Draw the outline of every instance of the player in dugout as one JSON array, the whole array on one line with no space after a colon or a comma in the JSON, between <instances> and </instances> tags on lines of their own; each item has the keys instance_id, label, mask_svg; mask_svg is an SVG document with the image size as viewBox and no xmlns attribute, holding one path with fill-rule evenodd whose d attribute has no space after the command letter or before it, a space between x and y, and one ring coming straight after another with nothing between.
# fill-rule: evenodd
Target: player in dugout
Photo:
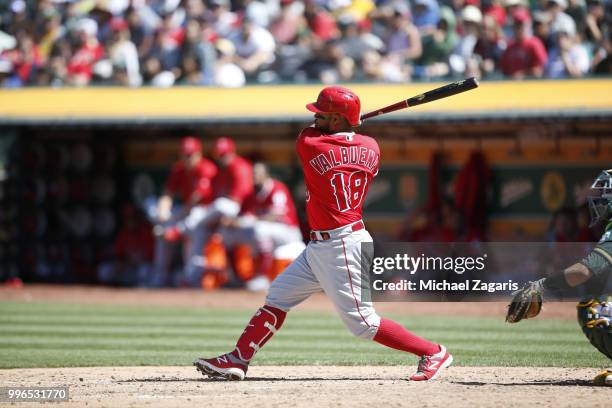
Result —
<instances>
[{"instance_id":1,"label":"player in dugout","mask_svg":"<svg viewBox=\"0 0 612 408\"><path fill-rule=\"evenodd\" d=\"M202 145L199 139L193 136L186 136L181 141L181 158L173 165L163 193L153 210L148 212L155 225L153 230L156 237L154 265L155 275L166 284L168 271L170 267L172 253L171 246L167 243L177 241L180 237L172 227L197 213L201 207L209 204L213 197L212 180L217 173L217 166L203 156ZM187 249L184 263L188 266L196 260L201 251L193 245L198 239L193 235L189 235L190 243ZM177 197L180 201L180 205L176 204Z\"/></svg>"}]
</instances>

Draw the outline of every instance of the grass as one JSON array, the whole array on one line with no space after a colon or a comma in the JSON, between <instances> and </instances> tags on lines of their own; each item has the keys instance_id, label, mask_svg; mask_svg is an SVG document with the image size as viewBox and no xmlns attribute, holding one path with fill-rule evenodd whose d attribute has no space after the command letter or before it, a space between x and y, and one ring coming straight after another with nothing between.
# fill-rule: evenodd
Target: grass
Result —
<instances>
[{"instance_id":1,"label":"grass","mask_svg":"<svg viewBox=\"0 0 612 408\"><path fill-rule=\"evenodd\" d=\"M172 365L189 365L195 357L216 355L230 350L250 317L250 312L227 310L210 310L160 307L143 307L0 302L0 368L91 366ZM445 344L454 354L456 366L526 366L601 367L608 366L610 361L594 349L583 335L574 321L536 319L512 326L496 318L450 316L446 317L413 317L391 316L417 334ZM256 357L256 364L292 365L296 364L381 365L415 364L416 359L406 354L385 348L375 343L354 338L342 325L337 316L323 313L302 312L298 310L289 315L283 328Z\"/></svg>"}]
</instances>

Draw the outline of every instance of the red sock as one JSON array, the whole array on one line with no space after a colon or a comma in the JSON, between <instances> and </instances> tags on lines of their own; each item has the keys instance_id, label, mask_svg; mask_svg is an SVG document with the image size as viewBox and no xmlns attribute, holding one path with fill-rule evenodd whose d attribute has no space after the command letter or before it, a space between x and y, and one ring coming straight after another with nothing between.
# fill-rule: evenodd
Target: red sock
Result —
<instances>
[{"instance_id":1,"label":"red sock","mask_svg":"<svg viewBox=\"0 0 612 408\"><path fill-rule=\"evenodd\" d=\"M440 350L439 346L413 334L402 326L392 320L381 318L380 326L373 340L381 344L391 348L411 353L418 356L435 354Z\"/></svg>"},{"instance_id":2,"label":"red sock","mask_svg":"<svg viewBox=\"0 0 612 408\"><path fill-rule=\"evenodd\" d=\"M257 311L251 319L237 342L235 349L231 354L235 357L245 362L249 362L255 354L275 333L282 325L287 313L280 309L265 305Z\"/></svg>"}]
</instances>

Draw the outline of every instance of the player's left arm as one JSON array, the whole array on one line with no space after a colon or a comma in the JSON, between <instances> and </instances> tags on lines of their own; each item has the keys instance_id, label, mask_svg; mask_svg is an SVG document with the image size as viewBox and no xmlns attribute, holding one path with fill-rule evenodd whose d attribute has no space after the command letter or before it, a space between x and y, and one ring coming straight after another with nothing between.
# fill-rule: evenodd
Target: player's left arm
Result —
<instances>
[{"instance_id":1,"label":"player's left arm","mask_svg":"<svg viewBox=\"0 0 612 408\"><path fill-rule=\"evenodd\" d=\"M609 275L612 267L612 256L605 248L611 249L609 243L607 242L595 247L585 258L562 271L563 272L543 279L543 289L556 293L566 291L571 291L571 289L588 282L592 279L600 278L604 278Z\"/></svg>"},{"instance_id":2,"label":"player's left arm","mask_svg":"<svg viewBox=\"0 0 612 408\"><path fill-rule=\"evenodd\" d=\"M508 307L508 311L506 317L507 322L514 323L537 316L540 312L543 301L543 294L545 291L552 294L569 293L574 292L577 286L584 284L595 278L607 278L610 274L612 263L612 256L604 249L599 245L585 258L556 274L536 281L527 283L519 290L513 293L513 298Z\"/></svg>"},{"instance_id":3,"label":"player's left arm","mask_svg":"<svg viewBox=\"0 0 612 408\"><path fill-rule=\"evenodd\" d=\"M578 262L565 269L560 273L541 279L540 280L543 289L555 294L566 292L571 289L586 282L593 277L593 274L585 264L581 262Z\"/></svg>"},{"instance_id":4,"label":"player's left arm","mask_svg":"<svg viewBox=\"0 0 612 408\"><path fill-rule=\"evenodd\" d=\"M579 262L565 269L562 274L565 280L569 287L575 287L588 281L594 274L589 270L587 266Z\"/></svg>"}]
</instances>

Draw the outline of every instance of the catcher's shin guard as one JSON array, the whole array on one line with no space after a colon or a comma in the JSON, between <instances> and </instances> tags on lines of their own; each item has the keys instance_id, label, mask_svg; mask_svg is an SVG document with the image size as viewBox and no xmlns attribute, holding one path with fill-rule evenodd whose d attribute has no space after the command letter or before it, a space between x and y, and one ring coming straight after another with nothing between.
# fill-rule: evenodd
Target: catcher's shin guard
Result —
<instances>
[{"instance_id":1,"label":"catcher's shin guard","mask_svg":"<svg viewBox=\"0 0 612 408\"><path fill-rule=\"evenodd\" d=\"M276 332L282 325L286 316L286 311L266 305L259 309L251 319L239 339L234 350L231 354L245 362L249 362L253 357Z\"/></svg>"},{"instance_id":2,"label":"catcher's shin guard","mask_svg":"<svg viewBox=\"0 0 612 408\"><path fill-rule=\"evenodd\" d=\"M578 303L577 308L578 321L583 332L593 346L608 358L612 359L612 295L604 295L599 297L586 300Z\"/></svg>"}]
</instances>

